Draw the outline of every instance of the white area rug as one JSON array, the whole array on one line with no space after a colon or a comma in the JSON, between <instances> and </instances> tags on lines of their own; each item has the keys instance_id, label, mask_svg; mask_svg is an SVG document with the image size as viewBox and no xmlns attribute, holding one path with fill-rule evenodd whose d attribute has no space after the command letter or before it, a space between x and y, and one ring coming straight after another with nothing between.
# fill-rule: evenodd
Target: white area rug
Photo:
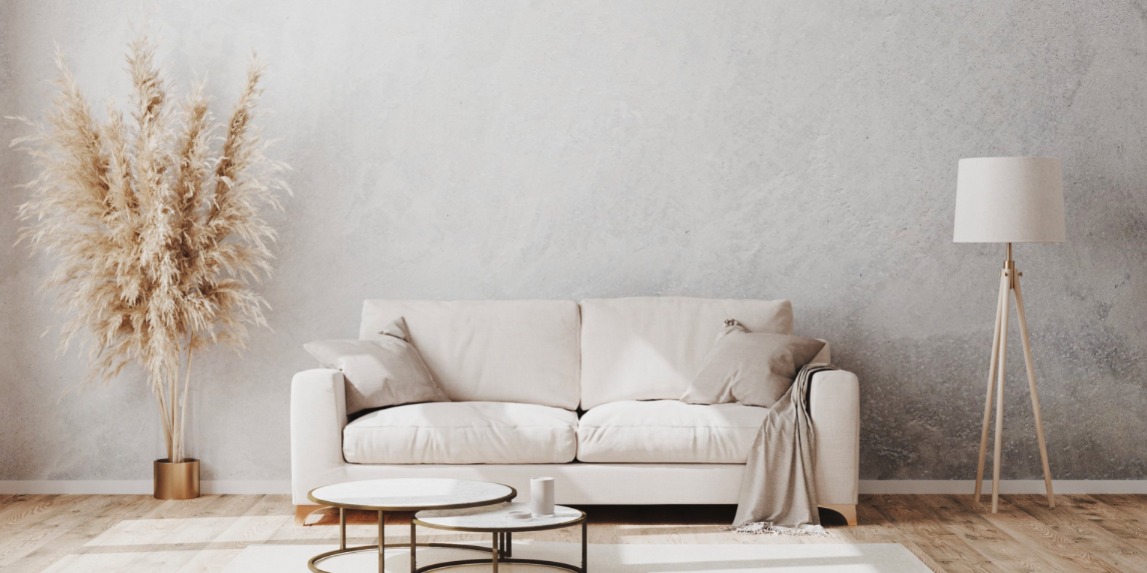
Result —
<instances>
[{"instance_id":1,"label":"white area rug","mask_svg":"<svg viewBox=\"0 0 1147 573\"><path fill-rule=\"evenodd\" d=\"M725 544L715 545L613 544L589 544L589 573L864 573L931 573L928 568L901 544ZM336 548L329 545L255 545L247 548L229 564L223 573L308 573L307 560L314 555ZM521 542L514 544L514 557L530 557L580 563L580 545L575 543ZM333 573L371 573L377 571L377 553L359 553L326 560L319 566ZM418 566L445 560L476 558L482 554L472 551L432 548L423 548L418 551ZM386 552L386 572L391 573L409 573L409 550L393 549ZM561 570L526 565L501 564L499 571L520 573ZM455 573L489 572L492 566L488 565L442 569Z\"/></svg>"}]
</instances>

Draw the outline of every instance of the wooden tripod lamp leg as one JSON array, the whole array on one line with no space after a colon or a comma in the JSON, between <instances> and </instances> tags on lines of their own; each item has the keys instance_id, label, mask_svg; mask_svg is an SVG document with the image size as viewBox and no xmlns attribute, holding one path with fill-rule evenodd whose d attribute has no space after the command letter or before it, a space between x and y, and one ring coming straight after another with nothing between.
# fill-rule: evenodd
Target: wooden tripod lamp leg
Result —
<instances>
[{"instance_id":1,"label":"wooden tripod lamp leg","mask_svg":"<svg viewBox=\"0 0 1147 573\"><path fill-rule=\"evenodd\" d=\"M1008 288L1007 277L1002 275L1001 278L998 296L989 372L982 427L982 431L975 482L974 499L978 503L981 497L983 476L990 426L992 401L996 378L999 352L1001 319L1003 312L1004 301L1008 294Z\"/></svg>"},{"instance_id":2,"label":"wooden tripod lamp leg","mask_svg":"<svg viewBox=\"0 0 1147 573\"><path fill-rule=\"evenodd\" d=\"M997 389L993 473L992 496L992 513L998 513L998 504L1002 449L1002 431L1003 407L1006 372L1006 360L1009 314L1010 294L1006 292L1002 306L999 352L998 379ZM1010 290L1012 268L1004 271L1004 279L1008 284Z\"/></svg>"},{"instance_id":3,"label":"wooden tripod lamp leg","mask_svg":"<svg viewBox=\"0 0 1147 573\"><path fill-rule=\"evenodd\" d=\"M1036 428L1048 503L1051 508L1055 507L1054 497L1044 431L1043 430L1041 413L1033 366L1023 301L1019 280L1019 275L1014 279L1014 286L1021 337L1032 404L1034 421Z\"/></svg>"}]
</instances>

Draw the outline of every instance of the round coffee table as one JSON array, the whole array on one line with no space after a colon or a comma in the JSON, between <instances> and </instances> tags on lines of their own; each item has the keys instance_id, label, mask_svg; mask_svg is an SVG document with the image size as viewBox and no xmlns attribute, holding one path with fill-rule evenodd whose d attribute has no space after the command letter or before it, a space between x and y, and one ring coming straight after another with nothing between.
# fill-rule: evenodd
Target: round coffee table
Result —
<instances>
[{"instance_id":1,"label":"round coffee table","mask_svg":"<svg viewBox=\"0 0 1147 573\"><path fill-rule=\"evenodd\" d=\"M587 573L587 515L579 510L563 506L554 506L554 516L534 516L527 519L515 519L508 516L511 511L529 511L527 503L505 503L495 507L479 507L457 510L426 510L417 512L411 521L411 542L416 541L416 524L436 529L469 532L492 533L491 559L472 559L449 561L418 567L412 552L411 573L420 573L441 568L475 564L492 563L493 572L498 572L499 563L518 563L545 566L564 569L578 573ZM521 532L556 529L581 524L581 566L553 561L512 557L512 536L514 532Z\"/></svg>"},{"instance_id":2,"label":"round coffee table","mask_svg":"<svg viewBox=\"0 0 1147 573\"><path fill-rule=\"evenodd\" d=\"M488 552L488 548L463 544L433 543L416 544L412 534L410 543L386 544L385 539L385 512L459 509L498 504L513 499L517 493L514 488L500 484L466 480L440 479L382 479L349 482L315 488L308 493L308 499L317 504L339 508L340 528L340 548L317 555L308 561L309 570L318 573L328 573L317 566L319 562L336 556L365 551L378 551L378 573L385 573L384 554L386 548L410 547L412 571L414 569L416 547L445 547ZM367 545L348 548L346 542L346 509L378 511L378 545Z\"/></svg>"}]
</instances>

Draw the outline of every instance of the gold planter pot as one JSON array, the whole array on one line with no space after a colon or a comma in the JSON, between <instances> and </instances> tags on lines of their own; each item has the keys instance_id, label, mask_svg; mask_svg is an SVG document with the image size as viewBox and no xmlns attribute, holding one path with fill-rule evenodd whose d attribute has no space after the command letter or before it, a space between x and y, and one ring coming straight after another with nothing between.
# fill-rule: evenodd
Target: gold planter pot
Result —
<instances>
[{"instance_id":1,"label":"gold planter pot","mask_svg":"<svg viewBox=\"0 0 1147 573\"><path fill-rule=\"evenodd\" d=\"M172 463L166 459L154 460L154 498L164 500L183 500L196 498L200 496L200 465L197 459L185 458L182 463Z\"/></svg>"}]
</instances>

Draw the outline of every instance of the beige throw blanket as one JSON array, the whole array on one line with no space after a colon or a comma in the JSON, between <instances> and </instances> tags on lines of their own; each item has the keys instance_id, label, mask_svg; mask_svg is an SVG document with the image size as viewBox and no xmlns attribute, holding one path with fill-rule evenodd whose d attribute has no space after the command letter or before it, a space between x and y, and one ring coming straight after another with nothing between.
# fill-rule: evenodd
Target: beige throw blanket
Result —
<instances>
[{"instance_id":1,"label":"beige throw blanket","mask_svg":"<svg viewBox=\"0 0 1147 573\"><path fill-rule=\"evenodd\" d=\"M742 481L738 507L732 529L744 533L776 533L788 535L827 535L819 520L814 470L815 438L808 405L809 388L814 373L837 369L829 364L808 364L801 369L787 392L767 413L749 455Z\"/></svg>"}]
</instances>

